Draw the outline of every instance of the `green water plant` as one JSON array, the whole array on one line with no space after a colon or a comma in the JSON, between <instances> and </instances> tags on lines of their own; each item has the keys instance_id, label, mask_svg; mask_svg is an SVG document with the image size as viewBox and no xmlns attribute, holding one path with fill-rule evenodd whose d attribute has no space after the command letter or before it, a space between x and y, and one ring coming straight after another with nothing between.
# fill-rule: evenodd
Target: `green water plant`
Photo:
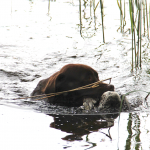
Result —
<instances>
[{"instance_id":1,"label":"green water plant","mask_svg":"<svg viewBox=\"0 0 150 150\"><path fill-rule=\"evenodd\" d=\"M142 37L147 37L149 40L149 24L148 20L149 16L147 8L147 0L142 0L144 1L138 0L129 0L128 2L129 8L130 22L130 26L132 37L132 57L132 71L133 71L135 67L135 69L143 67L142 66L142 46ZM125 20L125 0L124 1L124 10L123 12L122 5L122 1L117 0L117 2L120 12L120 29L123 34L124 30L124 26L126 21ZM143 35L142 33L143 31Z\"/></svg>"},{"instance_id":2,"label":"green water plant","mask_svg":"<svg viewBox=\"0 0 150 150\"><path fill-rule=\"evenodd\" d=\"M50 12L50 0L48 0L48 15Z\"/></svg>"},{"instance_id":3,"label":"green water plant","mask_svg":"<svg viewBox=\"0 0 150 150\"><path fill-rule=\"evenodd\" d=\"M103 19L104 21L104 16L103 9L104 11L103 7L104 9L103 5L103 1L101 0L100 0L100 6L101 14L102 28L103 37L103 41L105 44L105 40L104 29L104 22Z\"/></svg>"},{"instance_id":4,"label":"green water plant","mask_svg":"<svg viewBox=\"0 0 150 150\"><path fill-rule=\"evenodd\" d=\"M102 29L103 42L105 43L104 28L104 15L103 11L104 13L103 4L103 0L98 1L92 0L83 0L84 4L83 3L84 8L82 8L82 2L83 1L79 0L79 15L80 25L79 23L80 29L80 33L81 37L86 38L90 38L94 36L96 34L94 33L90 35L88 34L88 30L91 29L93 24L94 24L94 30L92 31L96 32L97 30L97 21L96 10L97 12L98 8L100 8ZM84 17L86 16L85 13L87 13L88 14L85 9L89 10L90 12L90 16L88 17ZM85 27L84 22L85 21L86 23L89 22L88 27ZM84 32L87 33L87 36L86 36L83 34ZM82 12L84 12L84 15L82 15ZM100 6L100 7L97 6L101 5Z\"/></svg>"},{"instance_id":5,"label":"green water plant","mask_svg":"<svg viewBox=\"0 0 150 150\"><path fill-rule=\"evenodd\" d=\"M131 65L132 71L135 69L142 68L142 38L143 38L147 37L149 41L149 28L150 12L150 8L149 3L145 0L116 0L120 13L120 25L119 29L122 34L128 33L124 30L128 22L130 22L130 30L127 26L127 31L131 31L131 35L132 39L131 41L132 57ZM79 25L80 29L80 33L81 37L85 38L89 38L93 37L96 33L97 32L97 28L96 23L98 18L96 12L98 8L100 9L99 13L101 14L101 25L102 31L103 43L105 43L105 39L104 20L104 0L97 0L99 1L93 0L79 0L79 15L80 21ZM90 11L90 16L86 17L87 13L86 9ZM48 12L50 12L50 0L49 0L48 7ZM92 25L94 25L94 29L93 30L89 32L88 30L92 28ZM86 25L88 22L88 27L84 26L86 22ZM84 6L84 8L81 7ZM84 15L81 14L84 13ZM85 33L86 35L83 34Z\"/></svg>"},{"instance_id":6,"label":"green water plant","mask_svg":"<svg viewBox=\"0 0 150 150\"><path fill-rule=\"evenodd\" d=\"M121 112L123 105L123 101L124 101L126 96L132 93L137 92L142 92L147 93L147 94L143 101L144 107L147 108L149 107L147 101L148 96L149 98L150 92L149 92L142 90L133 90L135 91L131 91L123 95L121 99L120 112Z\"/></svg>"},{"instance_id":7,"label":"green water plant","mask_svg":"<svg viewBox=\"0 0 150 150\"><path fill-rule=\"evenodd\" d=\"M81 0L79 0L79 14L80 18L79 16L80 20L80 34L82 37L82 22L81 9Z\"/></svg>"}]
</instances>

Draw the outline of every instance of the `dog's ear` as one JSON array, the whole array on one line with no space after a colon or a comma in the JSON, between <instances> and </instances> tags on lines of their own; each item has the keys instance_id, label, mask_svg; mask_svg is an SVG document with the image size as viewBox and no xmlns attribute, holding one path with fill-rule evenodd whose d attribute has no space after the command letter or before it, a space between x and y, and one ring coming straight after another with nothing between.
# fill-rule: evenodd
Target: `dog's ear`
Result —
<instances>
[{"instance_id":1,"label":"dog's ear","mask_svg":"<svg viewBox=\"0 0 150 150\"><path fill-rule=\"evenodd\" d=\"M61 82L65 79L65 75L62 73L58 75L56 80L58 81L56 82Z\"/></svg>"},{"instance_id":2,"label":"dog's ear","mask_svg":"<svg viewBox=\"0 0 150 150\"><path fill-rule=\"evenodd\" d=\"M65 74L61 73L57 76L57 78L55 84L55 90L56 92L61 91L62 91L65 86L66 86L65 81L66 77ZM65 85L64 86L64 84L65 84Z\"/></svg>"}]
</instances>

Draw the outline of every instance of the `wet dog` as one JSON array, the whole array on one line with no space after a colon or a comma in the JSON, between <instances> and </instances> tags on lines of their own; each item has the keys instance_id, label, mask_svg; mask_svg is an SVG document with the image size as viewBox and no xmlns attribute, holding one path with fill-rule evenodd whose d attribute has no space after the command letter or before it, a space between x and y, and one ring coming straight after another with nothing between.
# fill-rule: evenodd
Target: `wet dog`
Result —
<instances>
[{"instance_id":1,"label":"wet dog","mask_svg":"<svg viewBox=\"0 0 150 150\"><path fill-rule=\"evenodd\" d=\"M86 65L80 64L70 64L66 65L57 72L48 78L40 81L37 85L37 86L34 90L31 95L33 96L37 95L53 93L70 90L73 89L83 86L99 81L98 73L92 68ZM100 99L100 98L104 92L109 91L114 91L114 86L110 84L105 84L107 83L100 82L98 87L80 90L75 91L62 94L57 96L51 97L48 98L47 101L54 104L69 106L81 106L83 103L83 99L86 98L92 98L97 100L98 103Z\"/></svg>"}]
</instances>

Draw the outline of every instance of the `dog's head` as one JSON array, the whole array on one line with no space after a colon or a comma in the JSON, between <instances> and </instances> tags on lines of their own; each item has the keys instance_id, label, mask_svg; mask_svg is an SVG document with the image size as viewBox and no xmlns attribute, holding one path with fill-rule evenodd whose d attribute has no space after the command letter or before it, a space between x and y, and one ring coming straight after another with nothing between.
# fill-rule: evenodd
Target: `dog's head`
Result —
<instances>
[{"instance_id":1,"label":"dog's head","mask_svg":"<svg viewBox=\"0 0 150 150\"><path fill-rule=\"evenodd\" d=\"M71 64L64 66L61 70L57 72L50 77L44 80L41 80L34 91L34 93L38 91L39 91L43 94L55 93L57 92L66 91L78 88L95 82L99 81L98 73L92 68L88 66L79 64ZM68 99L74 99L74 101L78 102L81 104L84 97L89 97L93 98L100 97L104 92L109 91L114 91L114 86L112 85L101 82L99 82L98 86L94 88L89 88L80 90L76 90L73 92L66 92L59 96L54 97L50 97L49 100L51 102L56 102L57 104L57 100L60 101L61 101L62 98L64 103L67 101L63 99Z\"/></svg>"}]
</instances>

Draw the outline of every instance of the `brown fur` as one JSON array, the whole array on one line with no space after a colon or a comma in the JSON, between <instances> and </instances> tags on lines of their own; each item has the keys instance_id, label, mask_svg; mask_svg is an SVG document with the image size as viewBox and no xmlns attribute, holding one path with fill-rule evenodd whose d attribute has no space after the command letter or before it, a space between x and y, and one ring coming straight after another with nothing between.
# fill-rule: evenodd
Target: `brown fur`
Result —
<instances>
[{"instance_id":1,"label":"brown fur","mask_svg":"<svg viewBox=\"0 0 150 150\"><path fill-rule=\"evenodd\" d=\"M32 93L32 95L36 95L53 93L57 92L70 90L76 88L95 82L99 81L98 73L92 68L86 65L78 64L70 64L66 65L59 71L54 74L48 78L40 81L37 86ZM71 106L79 106L83 104L83 99L87 97L94 98L96 99L101 97L102 94L107 91L114 91L114 86L112 85L101 82L98 87L82 90L66 93L62 94L58 96L52 97L48 99L48 102L62 105Z\"/></svg>"}]
</instances>

